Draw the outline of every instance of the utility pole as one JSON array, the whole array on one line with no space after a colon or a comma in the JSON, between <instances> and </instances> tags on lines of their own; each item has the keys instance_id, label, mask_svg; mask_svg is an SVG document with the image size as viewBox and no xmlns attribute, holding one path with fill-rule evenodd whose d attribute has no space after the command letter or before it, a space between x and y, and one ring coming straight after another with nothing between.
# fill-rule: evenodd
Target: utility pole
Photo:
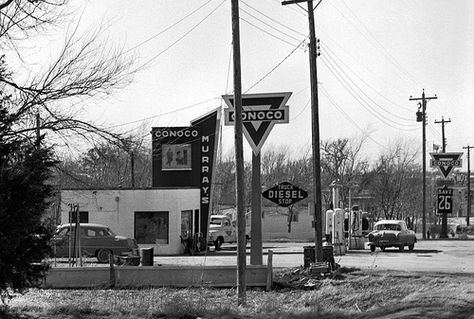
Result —
<instances>
[{"instance_id":1,"label":"utility pole","mask_svg":"<svg viewBox=\"0 0 474 319\"><path fill-rule=\"evenodd\" d=\"M442 153L445 153L446 151L446 146L445 129L445 124L450 123L451 121L450 119L445 121L443 116L441 121L437 121L435 120L434 124L442 124Z\"/></svg>"},{"instance_id":2,"label":"utility pole","mask_svg":"<svg viewBox=\"0 0 474 319\"><path fill-rule=\"evenodd\" d=\"M317 3L316 7L313 7L313 0L290 0L288 1L283 1L282 5L292 4L296 3L307 2L307 6L309 27L309 51L310 73L311 97L312 123L312 143L313 165L313 183L314 205L314 217L315 239L315 258L317 262L322 262L323 258L322 241L323 241L322 224L323 223L322 216L321 183L320 147L319 120L319 107L318 96L317 73L317 54L314 17L314 11L321 2L321 0Z\"/></svg>"},{"instance_id":3,"label":"utility pole","mask_svg":"<svg viewBox=\"0 0 474 319\"><path fill-rule=\"evenodd\" d=\"M234 107L235 111L234 134L235 146L236 168L236 200L237 222L237 277L238 305L244 305L246 301L246 242L245 229L246 225L245 220L244 193L244 170L243 147L242 100L241 69L239 17L239 4L238 0L232 0L231 4L232 18L232 33L233 55L233 70L234 92Z\"/></svg>"},{"instance_id":4,"label":"utility pole","mask_svg":"<svg viewBox=\"0 0 474 319\"><path fill-rule=\"evenodd\" d=\"M421 120L422 124L422 164L423 174L422 207L422 238L426 240L426 107L427 101L433 99L437 99L436 95L433 97L426 97L423 88L422 97L420 98L416 98L410 97L409 101L414 101L421 100L422 116Z\"/></svg>"},{"instance_id":5,"label":"utility pole","mask_svg":"<svg viewBox=\"0 0 474 319\"><path fill-rule=\"evenodd\" d=\"M469 146L469 145L465 147L463 147L463 149L467 149L467 162L468 160L467 167L467 213L466 222L468 227L470 225L471 207L471 197L470 190L471 192L470 179L471 172L470 174L470 149L473 148L474 148L474 146Z\"/></svg>"}]
</instances>

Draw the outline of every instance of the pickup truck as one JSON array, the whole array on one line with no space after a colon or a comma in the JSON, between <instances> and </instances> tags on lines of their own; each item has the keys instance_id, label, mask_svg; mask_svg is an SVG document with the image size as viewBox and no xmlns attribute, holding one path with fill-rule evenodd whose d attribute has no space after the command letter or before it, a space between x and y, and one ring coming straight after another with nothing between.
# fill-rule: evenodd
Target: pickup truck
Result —
<instances>
[{"instance_id":1,"label":"pickup truck","mask_svg":"<svg viewBox=\"0 0 474 319\"><path fill-rule=\"evenodd\" d=\"M220 250L223 243L232 243L237 241L237 236L236 221L232 221L230 217L226 215L211 215L210 218L209 233L208 242L208 246L214 245L216 251ZM246 226L246 240L250 239L250 228Z\"/></svg>"}]
</instances>

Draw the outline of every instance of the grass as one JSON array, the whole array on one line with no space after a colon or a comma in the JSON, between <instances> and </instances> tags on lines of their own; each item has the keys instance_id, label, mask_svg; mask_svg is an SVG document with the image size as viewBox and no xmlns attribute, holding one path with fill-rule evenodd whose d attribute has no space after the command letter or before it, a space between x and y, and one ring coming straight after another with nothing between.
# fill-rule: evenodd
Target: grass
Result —
<instances>
[{"instance_id":1,"label":"grass","mask_svg":"<svg viewBox=\"0 0 474 319\"><path fill-rule=\"evenodd\" d=\"M319 279L312 289L295 289L291 282L302 282L301 277L310 276L306 273L290 270L275 274L276 280L280 282L277 289L267 292L259 290L250 290L246 292L246 306L237 306L237 289L218 289L198 288L178 289L166 288L131 290L33 290L10 301L7 307L0 307L0 319L32 319L85 318L92 319L151 318L349 318L474 318L474 279L469 276L437 274L349 270L342 268L338 275L323 279Z\"/></svg>"}]
</instances>

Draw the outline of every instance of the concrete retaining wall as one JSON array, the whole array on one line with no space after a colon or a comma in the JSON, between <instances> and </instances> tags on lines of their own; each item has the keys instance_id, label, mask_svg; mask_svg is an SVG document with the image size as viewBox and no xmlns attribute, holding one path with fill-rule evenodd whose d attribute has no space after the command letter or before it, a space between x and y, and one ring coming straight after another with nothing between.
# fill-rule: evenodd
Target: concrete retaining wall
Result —
<instances>
[{"instance_id":1,"label":"concrete retaining wall","mask_svg":"<svg viewBox=\"0 0 474 319\"><path fill-rule=\"evenodd\" d=\"M97 288L108 287L127 288L150 287L184 287L199 286L222 287L232 287L236 286L236 279L237 271L236 266L142 266L138 267L130 266L119 266L112 269L105 267L91 267L57 268L51 269L48 274L43 285L44 288ZM261 287L267 287L267 277L270 271L266 265L259 266L247 265L246 270L246 282L247 286Z\"/></svg>"},{"instance_id":2,"label":"concrete retaining wall","mask_svg":"<svg viewBox=\"0 0 474 319\"><path fill-rule=\"evenodd\" d=\"M223 287L235 287L237 284L237 266L176 266L172 265L160 266L116 266L112 265L111 267L85 267L63 268L54 268L49 271L43 284L43 288L103 288L107 287L128 288L155 287L190 287L194 286ZM272 252L269 252L267 265L246 265L246 285L250 287L263 287L270 291L273 277L272 262Z\"/></svg>"}]
</instances>

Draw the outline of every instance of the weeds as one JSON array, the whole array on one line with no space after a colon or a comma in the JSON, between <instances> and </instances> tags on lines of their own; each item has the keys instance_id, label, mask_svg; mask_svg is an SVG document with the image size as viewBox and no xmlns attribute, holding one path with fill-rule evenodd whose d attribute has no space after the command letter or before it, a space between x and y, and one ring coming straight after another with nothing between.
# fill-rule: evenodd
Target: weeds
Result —
<instances>
[{"instance_id":1,"label":"weeds","mask_svg":"<svg viewBox=\"0 0 474 319\"><path fill-rule=\"evenodd\" d=\"M336 278L318 278L319 282L313 290L297 289L288 287L284 290L276 290L268 292L247 289L247 305L237 307L237 294L235 289L217 289L199 288L177 289L167 288L127 290L33 290L12 300L8 307L0 308L0 317L10 319L52 318L122 319L141 318L151 319L166 318L255 318L259 319L276 318L360 318L467 318L474 313L474 278L465 276L384 272L369 270L342 269ZM295 277L299 273L289 270L285 278L290 281L294 279L288 273Z\"/></svg>"}]
</instances>

